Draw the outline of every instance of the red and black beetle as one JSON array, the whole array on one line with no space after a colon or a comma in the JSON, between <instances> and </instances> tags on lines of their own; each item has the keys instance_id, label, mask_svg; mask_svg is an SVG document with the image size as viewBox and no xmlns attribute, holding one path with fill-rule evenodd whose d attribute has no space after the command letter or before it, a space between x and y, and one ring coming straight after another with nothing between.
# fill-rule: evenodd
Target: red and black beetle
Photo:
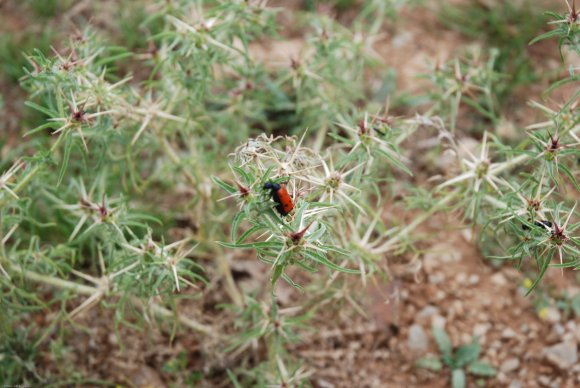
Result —
<instances>
[{"instance_id":1,"label":"red and black beetle","mask_svg":"<svg viewBox=\"0 0 580 388\"><path fill-rule=\"evenodd\" d=\"M280 214L284 216L291 212L294 206L293 205L292 199L288 192L284 186L277 183L268 182L262 187L266 190L269 190L273 200L278 204L276 208Z\"/></svg>"}]
</instances>

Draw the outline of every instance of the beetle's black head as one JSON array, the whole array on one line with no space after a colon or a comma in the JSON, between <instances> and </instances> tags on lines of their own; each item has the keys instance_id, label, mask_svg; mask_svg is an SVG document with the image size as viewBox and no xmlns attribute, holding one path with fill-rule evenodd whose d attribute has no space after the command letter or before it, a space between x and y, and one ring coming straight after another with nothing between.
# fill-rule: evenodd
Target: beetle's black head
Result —
<instances>
[{"instance_id":1,"label":"beetle's black head","mask_svg":"<svg viewBox=\"0 0 580 388\"><path fill-rule=\"evenodd\" d=\"M264 184L263 188L267 190L276 191L277 191L280 189L280 185L276 183L268 182Z\"/></svg>"}]
</instances>

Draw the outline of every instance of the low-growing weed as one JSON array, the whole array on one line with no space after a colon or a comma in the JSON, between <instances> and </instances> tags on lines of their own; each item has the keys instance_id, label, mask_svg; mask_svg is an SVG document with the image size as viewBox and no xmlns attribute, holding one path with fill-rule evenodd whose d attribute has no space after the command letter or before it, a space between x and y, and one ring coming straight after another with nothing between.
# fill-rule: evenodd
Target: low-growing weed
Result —
<instances>
[{"instance_id":1,"label":"low-growing weed","mask_svg":"<svg viewBox=\"0 0 580 388\"><path fill-rule=\"evenodd\" d=\"M497 371L489 363L479 360L481 349L476 337L472 343L460 346L455 349L452 344L450 339L445 330L439 327L433 326L432 332L440 353L440 357L425 357L418 360L416 366L438 372L442 370L444 366L448 367L451 371L451 386L454 388L464 388L467 384L467 380L466 373L479 377L492 377L496 375Z\"/></svg>"}]
</instances>

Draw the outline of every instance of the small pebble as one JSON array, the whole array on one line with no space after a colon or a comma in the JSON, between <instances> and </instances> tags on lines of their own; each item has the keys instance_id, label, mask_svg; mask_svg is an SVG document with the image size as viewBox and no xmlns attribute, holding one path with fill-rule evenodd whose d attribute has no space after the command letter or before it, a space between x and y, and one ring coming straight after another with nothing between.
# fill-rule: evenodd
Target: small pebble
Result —
<instances>
[{"instance_id":1,"label":"small pebble","mask_svg":"<svg viewBox=\"0 0 580 388\"><path fill-rule=\"evenodd\" d=\"M458 250L453 251L449 251L448 247L445 243L440 245L437 245L432 248L432 251L425 253L423 257L423 266L428 273L432 272L434 270L439 267L441 263L446 263L457 262L462 259L462 253Z\"/></svg>"},{"instance_id":2,"label":"small pebble","mask_svg":"<svg viewBox=\"0 0 580 388\"><path fill-rule=\"evenodd\" d=\"M564 327L561 324L557 323L552 326L552 332L556 334L557 336L561 337L566 331Z\"/></svg>"},{"instance_id":3,"label":"small pebble","mask_svg":"<svg viewBox=\"0 0 580 388\"><path fill-rule=\"evenodd\" d=\"M467 283L468 278L466 273L462 272L458 274L455 279L458 284L463 285Z\"/></svg>"},{"instance_id":4,"label":"small pebble","mask_svg":"<svg viewBox=\"0 0 580 388\"><path fill-rule=\"evenodd\" d=\"M505 277L501 272L497 272L491 277L491 281L495 284L499 286L505 286L507 283L507 281Z\"/></svg>"},{"instance_id":5,"label":"small pebble","mask_svg":"<svg viewBox=\"0 0 580 388\"><path fill-rule=\"evenodd\" d=\"M445 281L445 276L444 274L440 272L435 272L437 273L430 274L428 278L430 283L433 284L440 284Z\"/></svg>"},{"instance_id":6,"label":"small pebble","mask_svg":"<svg viewBox=\"0 0 580 388\"><path fill-rule=\"evenodd\" d=\"M440 309L435 306L431 305L427 305L417 314L417 318L422 319L427 319L439 313Z\"/></svg>"},{"instance_id":7,"label":"small pebble","mask_svg":"<svg viewBox=\"0 0 580 388\"><path fill-rule=\"evenodd\" d=\"M509 327L502 331L501 336L504 339L512 339L516 337L517 335L517 334L514 330Z\"/></svg>"},{"instance_id":8,"label":"small pebble","mask_svg":"<svg viewBox=\"0 0 580 388\"><path fill-rule=\"evenodd\" d=\"M520 328L520 332L524 334L527 334L529 331L530 330L528 325L529 324L526 323L522 324Z\"/></svg>"},{"instance_id":9,"label":"small pebble","mask_svg":"<svg viewBox=\"0 0 580 388\"><path fill-rule=\"evenodd\" d=\"M561 318L561 314L559 310L555 307L547 307L546 310L545 314L544 319L545 320L552 323L560 322Z\"/></svg>"},{"instance_id":10,"label":"small pebble","mask_svg":"<svg viewBox=\"0 0 580 388\"><path fill-rule=\"evenodd\" d=\"M464 308L463 303L459 300L455 300L453 303L453 304L452 308L455 314L455 316L459 316L460 317L464 315Z\"/></svg>"},{"instance_id":11,"label":"small pebble","mask_svg":"<svg viewBox=\"0 0 580 388\"><path fill-rule=\"evenodd\" d=\"M414 352L421 353L427 350L428 344L428 338L422 326L418 324L414 324L409 328L408 341L408 346L410 350Z\"/></svg>"},{"instance_id":12,"label":"small pebble","mask_svg":"<svg viewBox=\"0 0 580 388\"><path fill-rule=\"evenodd\" d=\"M474 235L473 232L472 228L466 228L461 231L462 236L466 242L473 242Z\"/></svg>"},{"instance_id":13,"label":"small pebble","mask_svg":"<svg viewBox=\"0 0 580 388\"><path fill-rule=\"evenodd\" d=\"M517 380L512 380L509 385L508 388L523 388L523 383L521 381Z\"/></svg>"},{"instance_id":14,"label":"small pebble","mask_svg":"<svg viewBox=\"0 0 580 388\"><path fill-rule=\"evenodd\" d=\"M479 275L473 274L469 277L468 281L470 285L477 285L479 283L480 279Z\"/></svg>"},{"instance_id":15,"label":"small pebble","mask_svg":"<svg viewBox=\"0 0 580 388\"><path fill-rule=\"evenodd\" d=\"M497 374L496 378L498 381L499 382L504 384L508 382L508 379L505 373L501 371Z\"/></svg>"},{"instance_id":16,"label":"small pebble","mask_svg":"<svg viewBox=\"0 0 580 388\"><path fill-rule=\"evenodd\" d=\"M542 385L548 387L550 386L551 381L549 376L542 375L538 377L538 382Z\"/></svg>"},{"instance_id":17,"label":"small pebble","mask_svg":"<svg viewBox=\"0 0 580 388\"><path fill-rule=\"evenodd\" d=\"M574 366L578 363L578 354L577 347L575 342L563 342L544 349L542 354L547 361L551 364L555 366L564 371Z\"/></svg>"},{"instance_id":18,"label":"small pebble","mask_svg":"<svg viewBox=\"0 0 580 388\"><path fill-rule=\"evenodd\" d=\"M461 342L464 344L468 344L472 342L472 338L469 334L465 333L462 333L461 338Z\"/></svg>"},{"instance_id":19,"label":"small pebble","mask_svg":"<svg viewBox=\"0 0 580 388\"><path fill-rule=\"evenodd\" d=\"M506 360L501 364L500 369L502 372L507 373L511 372L519 368L520 363L518 359L516 358L511 358Z\"/></svg>"},{"instance_id":20,"label":"small pebble","mask_svg":"<svg viewBox=\"0 0 580 388\"><path fill-rule=\"evenodd\" d=\"M446 319L443 317L439 315L434 315L432 318L431 322L432 326L434 326L440 328L445 328L446 323Z\"/></svg>"},{"instance_id":21,"label":"small pebble","mask_svg":"<svg viewBox=\"0 0 580 388\"><path fill-rule=\"evenodd\" d=\"M568 332L567 332L562 336L562 340L566 342L575 342L575 337L574 333Z\"/></svg>"},{"instance_id":22,"label":"small pebble","mask_svg":"<svg viewBox=\"0 0 580 388\"><path fill-rule=\"evenodd\" d=\"M477 319L482 322L490 322L489 315L483 312L481 312L477 315Z\"/></svg>"},{"instance_id":23,"label":"small pebble","mask_svg":"<svg viewBox=\"0 0 580 388\"><path fill-rule=\"evenodd\" d=\"M488 331L491 327L491 325L487 323L479 323L481 324L477 324L474 326L473 333L475 336L482 337L486 335Z\"/></svg>"}]
</instances>

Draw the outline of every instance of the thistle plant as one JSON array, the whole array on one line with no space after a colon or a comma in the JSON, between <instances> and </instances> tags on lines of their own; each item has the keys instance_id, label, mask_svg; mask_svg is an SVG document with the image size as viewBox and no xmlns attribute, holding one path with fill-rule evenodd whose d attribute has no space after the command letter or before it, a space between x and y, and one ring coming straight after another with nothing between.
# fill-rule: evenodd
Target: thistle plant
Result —
<instances>
[{"instance_id":1,"label":"thistle plant","mask_svg":"<svg viewBox=\"0 0 580 388\"><path fill-rule=\"evenodd\" d=\"M436 104L433 109L439 114L449 118L449 124L451 132L455 132L461 105L468 106L484 118L495 124L499 122L498 109L498 103L495 96L495 91L503 77L495 69L495 63L499 54L497 50L491 50L487 61L479 50L472 50L464 60L456 59L444 64L435 64L432 68L432 73L428 77L435 86L432 96Z\"/></svg>"},{"instance_id":2,"label":"thistle plant","mask_svg":"<svg viewBox=\"0 0 580 388\"><path fill-rule=\"evenodd\" d=\"M502 1L470 2L457 6L445 4L438 10L438 18L447 27L459 33L464 37L494 49L496 56L494 63L495 72L501 74L500 82L495 84L493 89L494 99L499 102L498 108L506 103L517 103L519 99L517 92L519 87L532 84L539 81L541 77L534 65L535 59L527 44L536 37L545 24L545 19L542 14L543 10L542 4L528 0L523 1L501 2Z\"/></svg>"},{"instance_id":3,"label":"thistle plant","mask_svg":"<svg viewBox=\"0 0 580 388\"><path fill-rule=\"evenodd\" d=\"M558 46L563 59L563 48L568 48L580 56L580 42L578 38L580 30L580 12L576 8L576 0L565 0L567 8L567 13L560 14L553 12L546 12L546 15L554 19L548 23L556 27L556 28L539 36L532 40L531 44L532 44L545 39L558 38Z\"/></svg>"},{"instance_id":4,"label":"thistle plant","mask_svg":"<svg viewBox=\"0 0 580 388\"><path fill-rule=\"evenodd\" d=\"M466 209L464 215L476 225L482 225L481 241L486 242L492 239L500 244L500 249L489 256L499 259L517 260L520 267L528 258L536 264L538 274L527 293L536 287L550 266L560 268L578 268L579 262L578 238L573 234L578 228L575 197L580 189L575 172L578 158L580 154L578 138L580 115L576 107L578 92L566 103L554 109L533 100L530 105L547 116L547 120L527 127L523 133L526 137L520 144L513 146L503 144L501 139L484 131L478 157L453 134L440 125L436 126L456 157L460 168L437 187L438 190L449 191L456 196L456 203ZM558 29L541 36L533 42L549 37L560 36L560 44L574 46L574 37L577 22L574 8L570 5L568 15L557 16ZM451 112L451 123L456 115ZM556 81L556 87L562 84Z\"/></svg>"},{"instance_id":5,"label":"thistle plant","mask_svg":"<svg viewBox=\"0 0 580 388\"><path fill-rule=\"evenodd\" d=\"M348 273L359 273L359 271L344 267L334 261L342 257L344 261L348 252L337 247L336 237L333 237L333 225L324 219L325 212L336 221L336 214L332 216L333 210L342 210L335 204L340 200L345 201L352 187L337 173L327 178L315 179L308 177L315 176L316 170L324 163L315 156L314 152L291 141L286 147L292 149L290 156L275 147L278 140L263 136L239 148L234 158L234 162L244 167L233 168L239 175L236 179L241 182L237 188L218 180L222 187L232 194L239 192L240 199L245 202L241 212L236 215L232 230L233 243L222 243L225 247L256 249L260 260L272 265L272 283L275 284L280 277L297 287L286 272L287 267L295 265L309 272L315 272L319 264L331 269ZM263 187L266 182L279 180L285 176L292 179L288 182L288 188L295 198L294 213L285 218L273 208L267 191ZM236 229L244 219L249 222L250 228L239 237ZM263 241L249 241L254 235L263 236ZM356 210L360 211L355 202L350 200ZM322 191L317 199L315 191ZM282 173L282 177L269 175Z\"/></svg>"}]
</instances>

